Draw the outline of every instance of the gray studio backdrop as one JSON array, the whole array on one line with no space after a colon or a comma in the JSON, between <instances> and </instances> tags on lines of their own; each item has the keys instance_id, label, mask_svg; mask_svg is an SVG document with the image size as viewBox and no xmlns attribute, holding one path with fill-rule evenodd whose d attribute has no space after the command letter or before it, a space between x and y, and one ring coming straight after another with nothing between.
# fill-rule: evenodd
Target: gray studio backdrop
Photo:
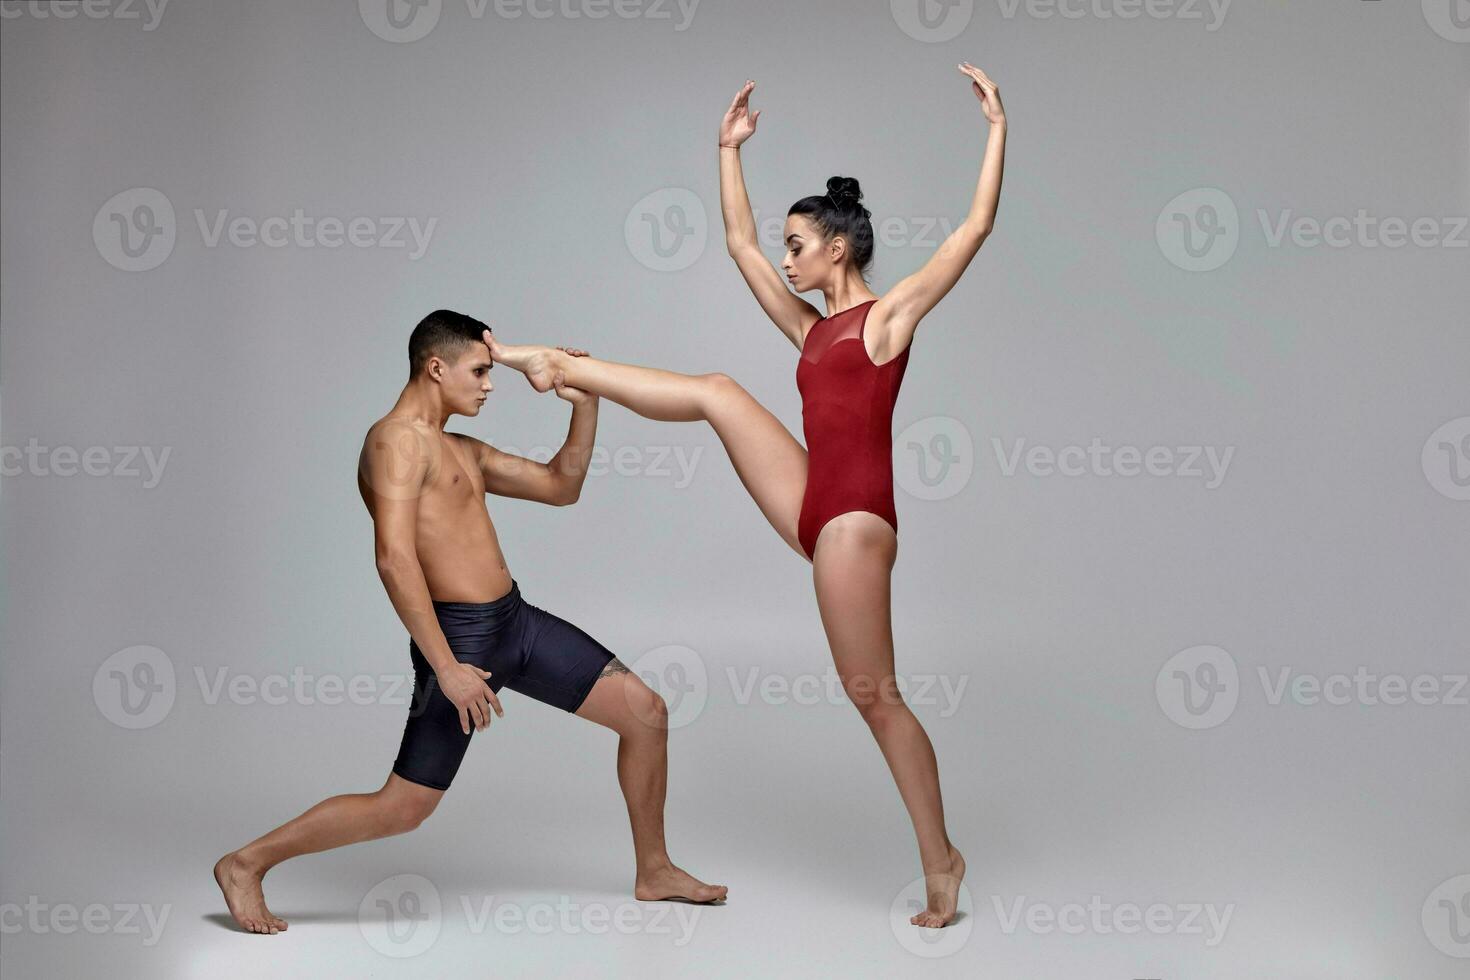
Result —
<instances>
[{"instance_id":1,"label":"gray studio backdrop","mask_svg":"<svg viewBox=\"0 0 1470 980\"><path fill-rule=\"evenodd\" d=\"M1464 0L1259 3L1245 0L893 0L739 3L728 0L198 0L4 4L0 23L5 621L0 727L0 963L6 976L441 976L457 971L1147 978L1452 978L1470 958L1466 650L1470 544L1470 166L1470 9ZM331 794L379 787L403 730L407 638L378 582L354 468L363 433L399 392L411 325L441 305L484 317L511 340L577 344L618 360L734 376L799 435L796 353L761 314L721 247L715 138L723 108L748 76L763 117L743 156L766 251L776 260L784 210L837 173L860 178L877 225L876 291L919 267L969 206L986 131L957 61L978 63L999 82L1012 123L999 225L965 278L919 328L894 424L901 548L893 582L898 668L937 748L951 830L971 868L959 923L935 935L906 926L919 865L906 816L871 736L835 690L807 567L765 524L706 426L650 423L605 403L598 466L574 508L488 501L525 598L580 624L661 687L674 710L667 826L675 860L732 890L723 909L633 903L632 856L609 733L511 694L436 814L417 832L284 864L266 879L268 900L293 926L276 938L233 932L208 872L214 859ZM452 428L542 459L562 441L570 409L503 368L482 415Z\"/></svg>"}]
</instances>

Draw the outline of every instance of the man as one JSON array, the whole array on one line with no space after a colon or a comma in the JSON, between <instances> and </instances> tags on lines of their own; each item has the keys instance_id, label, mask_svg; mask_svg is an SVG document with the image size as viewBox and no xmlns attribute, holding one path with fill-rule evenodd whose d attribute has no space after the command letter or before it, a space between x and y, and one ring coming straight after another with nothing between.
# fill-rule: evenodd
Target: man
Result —
<instances>
[{"instance_id":1,"label":"man","mask_svg":"<svg viewBox=\"0 0 1470 980\"><path fill-rule=\"evenodd\" d=\"M501 451L475 438L443 431L450 415L476 416L492 387L485 324L463 314L440 309L419 322L409 340L410 378L391 411L369 430L360 455L358 487L374 523L377 568L393 605L409 632L416 689L399 752L386 783L376 793L337 795L218 861L213 871L234 919L248 931L275 934L288 926L265 905L261 881L269 869L290 857L409 831L434 811L461 763L473 730L485 730L502 711L497 694L504 686L612 729L620 735L617 769L632 825L637 869L633 895L640 900L679 898L699 902L722 900L728 889L699 881L672 864L665 849L662 820L666 778L667 709L662 700L605 648L579 628L525 601L507 567L483 498L486 492L561 506L578 500L596 430L598 399L555 378L556 394L574 406L567 440L545 465Z\"/></svg>"}]
</instances>

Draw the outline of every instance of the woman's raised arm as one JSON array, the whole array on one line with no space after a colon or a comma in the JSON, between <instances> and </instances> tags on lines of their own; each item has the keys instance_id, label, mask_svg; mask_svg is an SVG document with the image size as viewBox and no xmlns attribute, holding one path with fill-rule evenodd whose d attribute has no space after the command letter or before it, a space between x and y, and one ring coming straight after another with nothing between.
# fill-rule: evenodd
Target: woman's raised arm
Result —
<instances>
[{"instance_id":1,"label":"woman's raised arm","mask_svg":"<svg viewBox=\"0 0 1470 980\"><path fill-rule=\"evenodd\" d=\"M870 326L884 331L885 338L881 345L892 356L906 348L918 323L952 288L964 272L992 229L997 209L1002 181L1007 123L997 86L984 72L968 63L962 63L958 69L969 78L990 127L986 150L969 214L945 240L922 268L896 284L874 307L870 315Z\"/></svg>"},{"instance_id":2,"label":"woman's raised arm","mask_svg":"<svg viewBox=\"0 0 1470 980\"><path fill-rule=\"evenodd\" d=\"M720 126L719 137L721 210L725 227L727 249L762 308L779 329L800 349L805 329L820 317L817 309L788 290L780 273L761 251L744 182L740 158L740 145L754 133L761 110L750 113L748 101L755 82L747 81L729 106Z\"/></svg>"}]
</instances>

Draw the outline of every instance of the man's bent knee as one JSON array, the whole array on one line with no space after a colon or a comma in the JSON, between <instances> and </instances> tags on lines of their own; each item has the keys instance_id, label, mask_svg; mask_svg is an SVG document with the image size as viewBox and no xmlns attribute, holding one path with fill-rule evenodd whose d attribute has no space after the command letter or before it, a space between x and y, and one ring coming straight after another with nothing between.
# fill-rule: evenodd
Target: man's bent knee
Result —
<instances>
[{"instance_id":1,"label":"man's bent knee","mask_svg":"<svg viewBox=\"0 0 1470 980\"><path fill-rule=\"evenodd\" d=\"M444 793L406 780L402 780L400 785L380 791L379 798L390 833L402 833L416 828L433 813Z\"/></svg>"},{"instance_id":2,"label":"man's bent knee","mask_svg":"<svg viewBox=\"0 0 1470 980\"><path fill-rule=\"evenodd\" d=\"M661 734L667 732L668 722L668 709L664 698L640 680L632 679L625 682L625 694L631 714L635 720L635 724L627 734L639 734L650 730Z\"/></svg>"}]
</instances>

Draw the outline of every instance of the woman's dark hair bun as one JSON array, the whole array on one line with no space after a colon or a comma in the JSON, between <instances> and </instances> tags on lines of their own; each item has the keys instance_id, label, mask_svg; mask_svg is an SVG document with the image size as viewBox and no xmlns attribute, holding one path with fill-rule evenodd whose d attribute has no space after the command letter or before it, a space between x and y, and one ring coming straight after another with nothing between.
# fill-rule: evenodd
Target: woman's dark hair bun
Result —
<instances>
[{"instance_id":1,"label":"woman's dark hair bun","mask_svg":"<svg viewBox=\"0 0 1470 980\"><path fill-rule=\"evenodd\" d=\"M862 198L862 194L859 182L856 178L837 176L832 176L827 183L828 193L839 207L859 208Z\"/></svg>"},{"instance_id":2,"label":"woman's dark hair bun","mask_svg":"<svg viewBox=\"0 0 1470 980\"><path fill-rule=\"evenodd\" d=\"M870 211L861 204L862 192L858 179L842 176L833 176L827 182L827 194L804 197L791 206L787 215L802 215L811 220L827 239L840 235L847 240L851 262L865 278L872 261L874 248L874 237Z\"/></svg>"}]
</instances>

